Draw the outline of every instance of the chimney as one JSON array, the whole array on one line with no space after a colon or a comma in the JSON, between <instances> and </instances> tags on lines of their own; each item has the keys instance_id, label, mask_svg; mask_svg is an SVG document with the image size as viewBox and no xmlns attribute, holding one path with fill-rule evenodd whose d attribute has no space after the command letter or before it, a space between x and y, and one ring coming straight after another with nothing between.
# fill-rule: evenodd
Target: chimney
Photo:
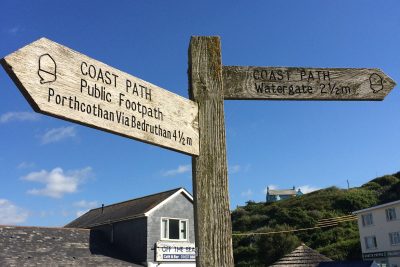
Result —
<instances>
[{"instance_id":1,"label":"chimney","mask_svg":"<svg viewBox=\"0 0 400 267\"><path fill-rule=\"evenodd\" d=\"M104 208L104 204L102 204L101 210L101 214L103 214Z\"/></svg>"}]
</instances>

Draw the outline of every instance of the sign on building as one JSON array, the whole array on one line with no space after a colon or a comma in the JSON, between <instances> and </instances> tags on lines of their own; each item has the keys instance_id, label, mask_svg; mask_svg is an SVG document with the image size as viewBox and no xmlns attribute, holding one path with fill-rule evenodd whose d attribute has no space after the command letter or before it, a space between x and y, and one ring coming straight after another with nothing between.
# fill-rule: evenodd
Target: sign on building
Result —
<instances>
[{"instance_id":1,"label":"sign on building","mask_svg":"<svg viewBox=\"0 0 400 267\"><path fill-rule=\"evenodd\" d=\"M188 261L196 261L196 249L194 243L172 242L157 242L156 245L157 246L156 253L156 262Z\"/></svg>"}]
</instances>

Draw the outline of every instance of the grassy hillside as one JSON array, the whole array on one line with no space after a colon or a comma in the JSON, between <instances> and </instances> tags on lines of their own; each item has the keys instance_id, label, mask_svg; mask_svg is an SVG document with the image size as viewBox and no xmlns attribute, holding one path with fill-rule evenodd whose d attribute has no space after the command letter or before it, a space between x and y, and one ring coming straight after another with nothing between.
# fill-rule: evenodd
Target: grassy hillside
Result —
<instances>
[{"instance_id":1,"label":"grassy hillside","mask_svg":"<svg viewBox=\"0 0 400 267\"><path fill-rule=\"evenodd\" d=\"M347 190L334 187L327 188L298 197L272 203L257 203L249 201L246 206L239 207L232 212L233 233L260 232L258 233L315 227L318 220L340 216L347 215L354 211L400 199L400 172L395 174L376 178L360 187ZM235 266L267 266L291 251L302 242L323 254L335 260L342 260L361 259L361 249L359 241L358 229L356 221L342 223L335 227L316 229L291 233L284 233L265 235L233 236L235 262Z\"/></svg>"}]
</instances>

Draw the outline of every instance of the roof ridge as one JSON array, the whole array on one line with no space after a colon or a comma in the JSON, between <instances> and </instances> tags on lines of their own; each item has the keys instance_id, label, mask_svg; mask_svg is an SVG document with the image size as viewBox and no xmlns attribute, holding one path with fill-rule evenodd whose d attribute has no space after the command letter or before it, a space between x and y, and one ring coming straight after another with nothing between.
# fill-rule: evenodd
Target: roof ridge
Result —
<instances>
[{"instance_id":1,"label":"roof ridge","mask_svg":"<svg viewBox=\"0 0 400 267\"><path fill-rule=\"evenodd\" d=\"M92 209L81 216L68 223L63 227L82 227L86 228L92 225L96 225L124 220L125 219L147 216L147 212L149 212L172 197L179 195L184 195L189 201L193 202L193 199L190 193L183 187L179 187L165 191L120 202L115 203L102 207Z\"/></svg>"},{"instance_id":2,"label":"roof ridge","mask_svg":"<svg viewBox=\"0 0 400 267\"><path fill-rule=\"evenodd\" d=\"M14 225L1 225L0 223L0 228L7 228L5 227L14 228L42 228L46 229L65 230L79 230L90 231L90 229L79 228L67 227L60 227L42 226L32 226Z\"/></svg>"},{"instance_id":3,"label":"roof ridge","mask_svg":"<svg viewBox=\"0 0 400 267\"><path fill-rule=\"evenodd\" d=\"M296 191L296 189L268 189L271 191Z\"/></svg>"},{"instance_id":4,"label":"roof ridge","mask_svg":"<svg viewBox=\"0 0 400 267\"><path fill-rule=\"evenodd\" d=\"M97 210L103 208L114 206L129 202L135 200L137 200L150 197L157 195L163 194L169 192L176 191L180 191L178 190L185 189L183 190L188 191L184 188L182 187L178 187L180 188L177 188L156 193L153 194L140 197L115 203L108 205L106 205L103 207L94 208L88 211L90 211Z\"/></svg>"}]
</instances>

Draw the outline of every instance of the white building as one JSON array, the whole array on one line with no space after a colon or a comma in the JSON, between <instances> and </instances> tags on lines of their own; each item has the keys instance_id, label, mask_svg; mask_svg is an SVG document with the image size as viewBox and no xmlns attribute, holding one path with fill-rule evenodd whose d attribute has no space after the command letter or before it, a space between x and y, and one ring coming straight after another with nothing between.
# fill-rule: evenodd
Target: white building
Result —
<instances>
[{"instance_id":1,"label":"white building","mask_svg":"<svg viewBox=\"0 0 400 267\"><path fill-rule=\"evenodd\" d=\"M396 201L369 208L353 212L358 218L358 223L363 260L374 260L382 267L400 267L400 200Z\"/></svg>"}]
</instances>

